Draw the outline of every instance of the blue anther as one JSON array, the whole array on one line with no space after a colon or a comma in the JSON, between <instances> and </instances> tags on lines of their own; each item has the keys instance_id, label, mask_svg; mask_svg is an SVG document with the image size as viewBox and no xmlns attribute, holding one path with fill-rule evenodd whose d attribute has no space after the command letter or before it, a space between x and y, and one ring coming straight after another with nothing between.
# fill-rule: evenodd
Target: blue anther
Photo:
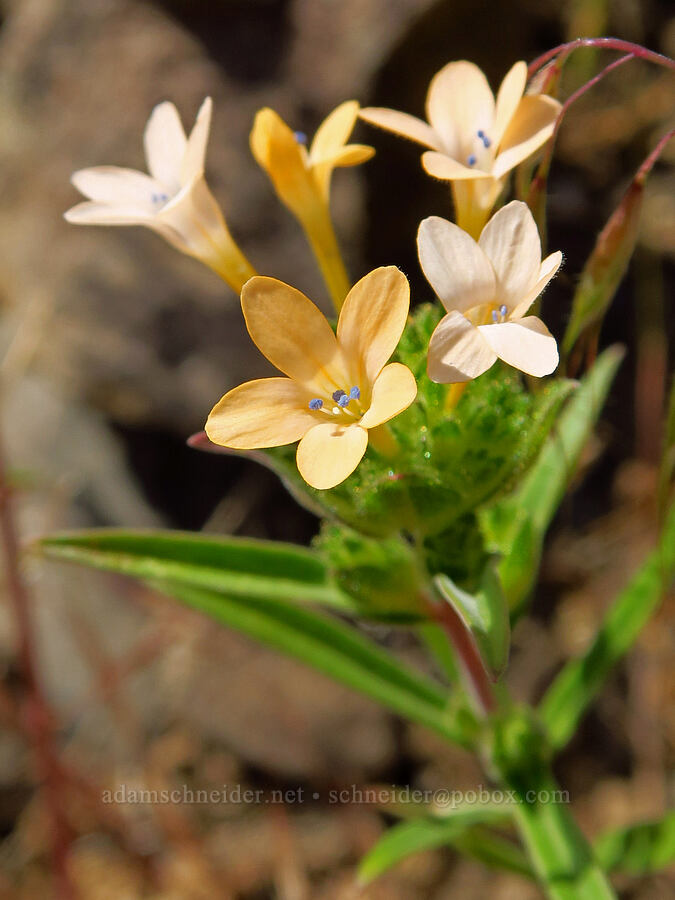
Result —
<instances>
[{"instance_id":1,"label":"blue anther","mask_svg":"<svg viewBox=\"0 0 675 900\"><path fill-rule=\"evenodd\" d=\"M168 195L165 193L153 193L151 196L151 200L154 205L161 204L165 203L168 199Z\"/></svg>"},{"instance_id":2,"label":"blue anther","mask_svg":"<svg viewBox=\"0 0 675 900\"><path fill-rule=\"evenodd\" d=\"M482 139L484 147L488 149L491 145L491 139L486 136L485 135Z\"/></svg>"},{"instance_id":3,"label":"blue anther","mask_svg":"<svg viewBox=\"0 0 675 900\"><path fill-rule=\"evenodd\" d=\"M507 315L508 309L507 311L507 306L504 304L502 304L499 309L501 316L504 317Z\"/></svg>"},{"instance_id":4,"label":"blue anther","mask_svg":"<svg viewBox=\"0 0 675 900\"><path fill-rule=\"evenodd\" d=\"M339 407L343 408L347 407L351 399L349 395L344 394L336 401Z\"/></svg>"},{"instance_id":5,"label":"blue anther","mask_svg":"<svg viewBox=\"0 0 675 900\"><path fill-rule=\"evenodd\" d=\"M349 397L356 400L360 399L361 394L360 390L357 386L353 386L355 387L352 387L349 393Z\"/></svg>"},{"instance_id":6,"label":"blue anther","mask_svg":"<svg viewBox=\"0 0 675 900\"><path fill-rule=\"evenodd\" d=\"M473 166L476 164L477 158L475 154L472 154L468 157L467 162L469 166Z\"/></svg>"},{"instance_id":7,"label":"blue anther","mask_svg":"<svg viewBox=\"0 0 675 900\"><path fill-rule=\"evenodd\" d=\"M492 315L493 323L495 323L495 324L499 322L499 316L496 310L492 310Z\"/></svg>"},{"instance_id":8,"label":"blue anther","mask_svg":"<svg viewBox=\"0 0 675 900\"><path fill-rule=\"evenodd\" d=\"M307 142L307 135L303 132L297 130L294 134L294 137L297 143L305 145Z\"/></svg>"},{"instance_id":9,"label":"blue anther","mask_svg":"<svg viewBox=\"0 0 675 900\"><path fill-rule=\"evenodd\" d=\"M345 396L345 391L341 389L339 389L334 392L333 392L332 396L333 400L337 403L339 403L341 398Z\"/></svg>"},{"instance_id":10,"label":"blue anther","mask_svg":"<svg viewBox=\"0 0 675 900\"><path fill-rule=\"evenodd\" d=\"M323 401L319 398L314 398L309 401L309 408L312 410L320 410L323 406Z\"/></svg>"},{"instance_id":11,"label":"blue anther","mask_svg":"<svg viewBox=\"0 0 675 900\"><path fill-rule=\"evenodd\" d=\"M485 132L482 130L478 130L477 135L479 138L479 139L483 140L485 137Z\"/></svg>"}]
</instances>

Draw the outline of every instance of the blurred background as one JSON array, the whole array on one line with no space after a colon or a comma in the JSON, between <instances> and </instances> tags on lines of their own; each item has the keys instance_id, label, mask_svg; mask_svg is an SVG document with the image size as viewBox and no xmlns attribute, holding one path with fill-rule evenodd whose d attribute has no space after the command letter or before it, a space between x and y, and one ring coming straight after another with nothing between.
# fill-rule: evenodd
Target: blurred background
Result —
<instances>
[{"instance_id":1,"label":"blurred background","mask_svg":"<svg viewBox=\"0 0 675 900\"><path fill-rule=\"evenodd\" d=\"M483 67L494 88L515 59L532 59L571 36L611 34L675 55L675 15L664 0L214 0L5 0L0 5L0 326L3 438L19 497L22 541L58 528L109 525L176 527L309 542L318 523L289 498L271 474L241 460L197 453L184 445L219 397L234 384L267 371L245 332L237 299L215 275L142 229L75 228L61 217L79 198L68 182L72 170L105 163L144 169L141 134L153 104L171 98L189 129L204 95L215 99L206 175L238 242L258 270L289 281L323 304L328 302L302 234L250 157L247 137L257 108L271 105L295 128L311 135L327 113L345 98L421 114L428 80L446 61L467 57ZM538 892L516 877L487 872L445 850L413 857L359 896L354 887L354 865L388 824L375 806L324 802L329 788L376 783L469 789L485 780L471 758L340 687L131 583L91 572L35 562L27 568L36 625L36 652L62 758L59 802L72 882L84 900L240 898L535 898ZM518 626L508 680L516 697L536 700L561 662L584 647L611 599L656 539L654 489L660 450L662 413L675 332L672 301L675 264L675 144L670 144L648 182L639 247L603 330L600 344L625 343L629 350L580 480L553 528L532 617ZM672 597L650 623L628 660L614 675L557 767L586 833L662 814L671 793L675 731L672 655L674 621ZM571 292L596 236L640 163L672 122L673 78L662 69L635 60L614 72L570 110L560 134L551 180L548 245L565 253L565 269L545 296L544 317L559 338L568 316ZM377 157L360 169L336 174L334 193L335 224L354 280L376 265L397 263L409 275L416 301L432 299L416 262L414 235L422 216L451 214L447 188L423 175L416 147L359 124L356 139L377 146ZM17 636L10 608L0 605L0 898L49 898L50 830L37 762L25 737L25 698L16 663ZM103 792L122 785L144 788L234 786L319 792L320 800L284 808L244 803L148 805L102 803ZM665 875L620 881L623 898L660 900L675 893L675 881ZM566 95L614 57L582 49L567 64ZM413 662L426 665L421 652L407 633L378 628L373 635Z\"/></svg>"}]
</instances>

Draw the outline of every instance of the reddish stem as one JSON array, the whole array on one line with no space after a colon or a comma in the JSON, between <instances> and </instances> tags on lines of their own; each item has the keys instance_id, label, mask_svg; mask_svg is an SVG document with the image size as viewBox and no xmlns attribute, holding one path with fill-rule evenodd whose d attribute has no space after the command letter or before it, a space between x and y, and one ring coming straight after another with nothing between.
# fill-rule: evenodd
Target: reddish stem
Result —
<instances>
[{"instance_id":1,"label":"reddish stem","mask_svg":"<svg viewBox=\"0 0 675 900\"><path fill-rule=\"evenodd\" d=\"M32 637L33 632L30 608L30 598L20 571L20 553L3 450L0 443L0 538L3 550L7 591L16 621L19 642L18 651L19 663L26 692L24 707L25 728L31 740L44 786L47 807L52 822L51 837L51 857L57 895L61 900L74 900L76 893L68 873L67 864L70 842L70 829L63 815L64 798L62 772L53 744L53 730L51 713L37 678Z\"/></svg>"},{"instance_id":2,"label":"reddish stem","mask_svg":"<svg viewBox=\"0 0 675 900\"><path fill-rule=\"evenodd\" d=\"M442 627L455 651L463 673L474 697L482 713L487 715L496 710L497 704L489 678L474 640L458 614L448 602L435 602L429 598L428 603L431 614L435 621Z\"/></svg>"},{"instance_id":3,"label":"reddish stem","mask_svg":"<svg viewBox=\"0 0 675 900\"><path fill-rule=\"evenodd\" d=\"M528 67L528 79L532 78L546 63L562 52L568 52L583 47L592 47L617 51L630 54L643 59L675 70L675 60L634 43L616 38L604 37L602 38L579 38L553 48L534 60Z\"/></svg>"},{"instance_id":4,"label":"reddish stem","mask_svg":"<svg viewBox=\"0 0 675 900\"><path fill-rule=\"evenodd\" d=\"M641 165L635 176L635 181L642 184L658 159L667 143L675 136L675 127L663 136Z\"/></svg>"}]
</instances>

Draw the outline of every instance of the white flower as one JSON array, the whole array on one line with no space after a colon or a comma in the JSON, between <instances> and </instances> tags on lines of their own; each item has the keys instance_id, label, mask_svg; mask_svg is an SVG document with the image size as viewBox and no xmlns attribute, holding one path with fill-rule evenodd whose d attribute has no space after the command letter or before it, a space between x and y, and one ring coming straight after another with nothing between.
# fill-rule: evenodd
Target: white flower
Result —
<instances>
[{"instance_id":1,"label":"white flower","mask_svg":"<svg viewBox=\"0 0 675 900\"><path fill-rule=\"evenodd\" d=\"M556 273L562 261L562 254L558 251L541 260L541 246L536 224L526 204L515 200L497 212L483 229L478 242L457 226L439 217L429 217L421 223L418 235L418 247L420 262L425 275L448 312L435 329L430 342L428 356L428 375L434 382L455 383L468 381L484 373L498 358L528 374L541 377L555 371L559 359L556 341L539 317L525 315L532 304Z\"/></svg>"},{"instance_id":2,"label":"white flower","mask_svg":"<svg viewBox=\"0 0 675 900\"><path fill-rule=\"evenodd\" d=\"M70 223L92 225L143 225L159 233L177 249L202 261L219 273L238 293L243 285L255 272L232 239L219 206L205 182L204 164L211 119L212 101L207 97L199 110L193 130L187 138L174 103L164 102L155 107L145 128L144 145L149 174L126 168L103 166L80 170L72 174L72 183L88 200L68 210L64 216Z\"/></svg>"}]
</instances>

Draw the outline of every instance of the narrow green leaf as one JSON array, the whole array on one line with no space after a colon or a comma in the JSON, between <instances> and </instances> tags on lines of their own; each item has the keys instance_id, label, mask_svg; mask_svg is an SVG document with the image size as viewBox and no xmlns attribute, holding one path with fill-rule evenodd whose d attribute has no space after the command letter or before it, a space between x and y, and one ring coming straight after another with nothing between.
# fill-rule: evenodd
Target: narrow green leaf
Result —
<instances>
[{"instance_id":1,"label":"narrow green leaf","mask_svg":"<svg viewBox=\"0 0 675 900\"><path fill-rule=\"evenodd\" d=\"M368 696L402 716L430 728L447 739L469 747L470 741L459 723L452 717L446 692L439 686L401 663L353 628L332 617L281 601L270 601L260 598L239 599L179 582L152 581L155 588L204 613L219 622L301 661L334 679Z\"/></svg>"},{"instance_id":2,"label":"narrow green leaf","mask_svg":"<svg viewBox=\"0 0 675 900\"><path fill-rule=\"evenodd\" d=\"M407 857L418 852L434 849L451 844L458 837L470 826L498 821L504 818L504 809L493 805L456 808L443 818L427 818L404 821L390 828L361 861L358 871L359 882L367 884Z\"/></svg>"},{"instance_id":3,"label":"narrow green leaf","mask_svg":"<svg viewBox=\"0 0 675 900\"><path fill-rule=\"evenodd\" d=\"M549 688L540 706L540 716L554 747L562 748L572 736L583 714L601 687L610 670L631 647L675 577L675 507L672 507L664 526L659 545L651 554L612 606L590 647L584 655L567 663Z\"/></svg>"},{"instance_id":4,"label":"narrow green leaf","mask_svg":"<svg viewBox=\"0 0 675 900\"><path fill-rule=\"evenodd\" d=\"M485 568L480 589L473 595L459 588L448 576L441 573L434 577L434 583L441 595L457 612L467 629L472 633L486 667L492 672L496 680L503 671L508 661L510 638L510 624L508 607L498 578L491 563Z\"/></svg>"},{"instance_id":5,"label":"narrow green leaf","mask_svg":"<svg viewBox=\"0 0 675 900\"><path fill-rule=\"evenodd\" d=\"M623 356L623 349L613 346L598 357L594 366L586 376L564 410L538 458L516 491L506 499L480 512L481 527L490 550L502 556L498 571L510 608L515 611L522 605L536 579L544 536L561 502L567 487L577 467L583 449L591 434Z\"/></svg>"},{"instance_id":6,"label":"narrow green leaf","mask_svg":"<svg viewBox=\"0 0 675 900\"><path fill-rule=\"evenodd\" d=\"M161 579L204 587L233 596L325 604L348 611L355 605L333 582L326 566L319 556L304 548L288 544L231 537L219 537L171 531L132 531L112 529L101 530L59 534L43 539L39 545L44 553L51 558L82 564L143 579Z\"/></svg>"},{"instance_id":7,"label":"narrow green leaf","mask_svg":"<svg viewBox=\"0 0 675 900\"><path fill-rule=\"evenodd\" d=\"M675 862L675 811L670 811L662 821L642 823L620 829L613 830L600 836L595 843L595 854L601 865L608 871L620 871L635 875L643 875L659 871Z\"/></svg>"}]
</instances>

